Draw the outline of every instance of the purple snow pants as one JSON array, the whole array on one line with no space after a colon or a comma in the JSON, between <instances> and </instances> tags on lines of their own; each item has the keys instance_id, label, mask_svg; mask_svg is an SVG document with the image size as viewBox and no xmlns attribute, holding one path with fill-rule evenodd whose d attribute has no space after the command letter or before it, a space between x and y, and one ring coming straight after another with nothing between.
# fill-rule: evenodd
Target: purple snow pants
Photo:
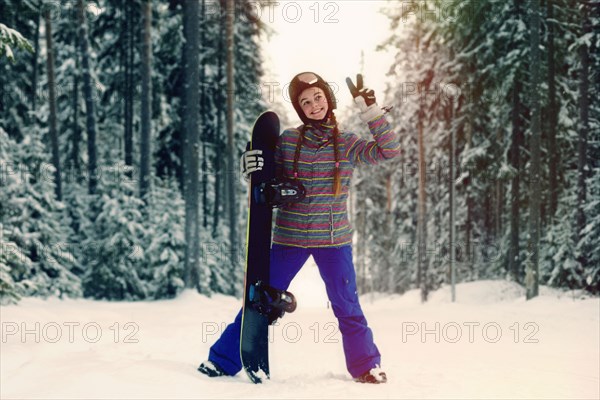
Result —
<instances>
[{"instance_id":1,"label":"purple snow pants","mask_svg":"<svg viewBox=\"0 0 600 400\"><path fill-rule=\"evenodd\" d=\"M310 256L312 255L319 269L320 274L325 284L328 297L332 305L334 315L337 317L342 338L347 368L352 377L357 377L380 364L380 354L373 340L373 335L364 316L358 300L355 271L352 259L352 249L350 245L334 248L302 248L273 244L271 251L270 280L271 286L284 290L288 288L292 280ZM229 324L217 341L210 349L209 360L218 364L230 375L234 375L241 370L240 347L241 309L233 323Z\"/></svg>"}]
</instances>

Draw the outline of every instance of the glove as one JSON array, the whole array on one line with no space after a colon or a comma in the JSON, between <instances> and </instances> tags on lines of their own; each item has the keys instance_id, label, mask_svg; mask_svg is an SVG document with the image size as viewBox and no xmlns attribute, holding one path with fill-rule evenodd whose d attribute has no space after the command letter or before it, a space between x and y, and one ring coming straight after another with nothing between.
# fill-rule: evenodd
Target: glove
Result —
<instances>
[{"instance_id":1,"label":"glove","mask_svg":"<svg viewBox=\"0 0 600 400\"><path fill-rule=\"evenodd\" d=\"M241 154L240 163L240 172L245 181L248 182L251 173L256 171L261 170L264 164L264 158L260 155L262 155L262 150L248 150Z\"/></svg>"},{"instance_id":2,"label":"glove","mask_svg":"<svg viewBox=\"0 0 600 400\"><path fill-rule=\"evenodd\" d=\"M383 114L377 105L375 96L373 90L363 86L363 79L362 74L357 74L356 87L349 77L346 78L347 85L354 99L355 104L357 104L361 112L360 117L363 122L367 122Z\"/></svg>"}]
</instances>

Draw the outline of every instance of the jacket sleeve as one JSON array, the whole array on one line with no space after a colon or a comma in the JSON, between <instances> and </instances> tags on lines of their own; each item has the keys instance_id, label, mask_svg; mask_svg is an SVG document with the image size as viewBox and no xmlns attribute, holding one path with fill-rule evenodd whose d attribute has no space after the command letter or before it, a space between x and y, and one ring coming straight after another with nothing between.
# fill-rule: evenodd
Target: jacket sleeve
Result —
<instances>
[{"instance_id":1,"label":"jacket sleeve","mask_svg":"<svg viewBox=\"0 0 600 400\"><path fill-rule=\"evenodd\" d=\"M345 133L344 137L346 141L346 158L355 165L364 165L362 164L374 165L381 161L397 157L401 152L400 145L397 136L384 116L381 115L367 122L374 140L367 140L359 137L353 133Z\"/></svg>"}]
</instances>

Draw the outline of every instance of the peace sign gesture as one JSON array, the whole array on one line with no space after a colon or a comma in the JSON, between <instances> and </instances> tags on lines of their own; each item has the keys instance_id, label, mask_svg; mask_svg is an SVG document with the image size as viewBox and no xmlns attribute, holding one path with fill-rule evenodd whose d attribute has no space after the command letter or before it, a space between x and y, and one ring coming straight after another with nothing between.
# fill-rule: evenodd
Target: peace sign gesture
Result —
<instances>
[{"instance_id":1,"label":"peace sign gesture","mask_svg":"<svg viewBox=\"0 0 600 400\"><path fill-rule=\"evenodd\" d=\"M360 105L358 101L357 102L357 97L363 97L366 107L368 107L376 103L375 95L373 90L363 86L363 79L362 74L357 74L356 79L356 85L352 82L351 78L347 77L346 80L347 85L356 103Z\"/></svg>"}]
</instances>

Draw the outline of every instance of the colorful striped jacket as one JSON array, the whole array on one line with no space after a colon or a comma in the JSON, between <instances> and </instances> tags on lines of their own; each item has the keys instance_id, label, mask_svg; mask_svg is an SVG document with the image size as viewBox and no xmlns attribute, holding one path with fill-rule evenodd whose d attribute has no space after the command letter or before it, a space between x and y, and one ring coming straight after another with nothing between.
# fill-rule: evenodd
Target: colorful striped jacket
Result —
<instances>
[{"instance_id":1,"label":"colorful striped jacket","mask_svg":"<svg viewBox=\"0 0 600 400\"><path fill-rule=\"evenodd\" d=\"M352 232L347 213L347 202L348 192L354 167L363 164L376 164L383 160L393 158L400 154L400 146L396 135L383 115L369 121L368 126L375 140L367 141L350 132L340 132L338 149L342 190L340 195L335 197L333 193L333 183L334 159L332 133L334 127L323 124L311 125L306 131L298 162L298 177L306 188L306 198L301 202L287 205L278 209L273 234L273 243L299 247L336 247L352 243ZM277 173L292 178L295 149L300 135L300 128L286 129L280 137L276 148L275 159L277 166Z\"/></svg>"}]
</instances>

